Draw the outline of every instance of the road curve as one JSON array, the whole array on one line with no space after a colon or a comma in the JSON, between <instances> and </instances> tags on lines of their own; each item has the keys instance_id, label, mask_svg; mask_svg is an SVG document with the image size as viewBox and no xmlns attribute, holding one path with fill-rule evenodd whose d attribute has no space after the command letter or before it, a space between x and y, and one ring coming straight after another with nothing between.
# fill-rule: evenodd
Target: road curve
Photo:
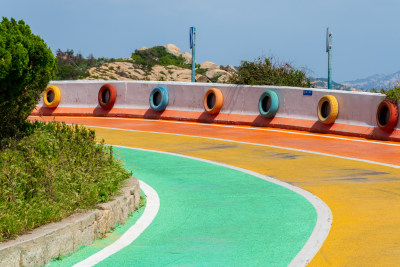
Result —
<instances>
[{"instance_id":1,"label":"road curve","mask_svg":"<svg viewBox=\"0 0 400 267\"><path fill-rule=\"evenodd\" d=\"M107 143L169 152L211 160L239 167L260 173L297 186L319 197L330 207L333 215L333 224L325 243L311 262L310 266L333 265L363 266L374 265L383 266L397 265L400 259L400 248L398 238L400 234L400 147L399 143L372 141L355 138L346 138L330 135L321 135L290 131L247 127L234 127L217 125L115 118L87 118L59 117L55 119L96 127L97 136L104 138Z\"/></svg>"}]
</instances>

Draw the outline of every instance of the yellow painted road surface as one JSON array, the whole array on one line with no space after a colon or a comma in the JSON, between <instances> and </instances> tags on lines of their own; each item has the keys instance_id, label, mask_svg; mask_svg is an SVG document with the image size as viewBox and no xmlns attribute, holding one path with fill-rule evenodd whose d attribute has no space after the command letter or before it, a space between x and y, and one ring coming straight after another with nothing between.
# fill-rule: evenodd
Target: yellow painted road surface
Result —
<instances>
[{"instance_id":1,"label":"yellow painted road surface","mask_svg":"<svg viewBox=\"0 0 400 267\"><path fill-rule=\"evenodd\" d=\"M125 146L171 152L215 161L251 170L297 186L308 191L322 199L331 209L333 216L333 222L329 235L309 266L400 266L400 169L393 167L347 159L284 149L219 140L195 137L143 132L96 128L97 136L105 139L106 143ZM392 156L400 157L400 147L396 148L390 147L395 151ZM346 149L351 150L354 141L348 140ZM185 124L174 124L173 127L189 127ZM106 123L111 127L116 128L112 124L112 119ZM162 131L155 126L153 132ZM387 145L383 143L380 149L385 149ZM249 142L254 143L249 133ZM375 149L380 144L373 144ZM368 148L368 141L364 144ZM192 130L195 124L191 124Z\"/></svg>"}]
</instances>

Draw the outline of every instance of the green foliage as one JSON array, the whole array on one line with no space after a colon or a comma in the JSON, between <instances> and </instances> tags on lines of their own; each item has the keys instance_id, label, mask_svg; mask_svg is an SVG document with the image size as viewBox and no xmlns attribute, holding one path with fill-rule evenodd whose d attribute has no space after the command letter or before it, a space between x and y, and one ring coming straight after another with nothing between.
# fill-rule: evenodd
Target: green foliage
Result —
<instances>
[{"instance_id":1,"label":"green foliage","mask_svg":"<svg viewBox=\"0 0 400 267\"><path fill-rule=\"evenodd\" d=\"M205 69L198 67L200 68L196 68L195 70L196 74L198 74L205 75L208 70L209 69Z\"/></svg>"},{"instance_id":2,"label":"green foliage","mask_svg":"<svg viewBox=\"0 0 400 267\"><path fill-rule=\"evenodd\" d=\"M221 74L219 74L217 75L210 80L212 83L217 83L219 78L223 75Z\"/></svg>"},{"instance_id":3,"label":"green foliage","mask_svg":"<svg viewBox=\"0 0 400 267\"><path fill-rule=\"evenodd\" d=\"M55 60L51 51L43 40L39 36L35 35L31 32L30 27L21 20L17 22L15 19L8 20L4 16L0 26L0 130L0 139L9 136L13 136L24 127L26 118L29 116L39 100L41 94L45 89L49 81L51 80L55 65Z\"/></svg>"},{"instance_id":4,"label":"green foliage","mask_svg":"<svg viewBox=\"0 0 400 267\"><path fill-rule=\"evenodd\" d=\"M149 72L152 70L153 66L157 64L160 65L167 66L172 65L181 67L186 68L190 68L190 64L185 64L185 58L181 56L176 56L167 52L166 48L162 46L157 46L144 50L137 50L132 54L132 58L135 64L139 65L144 71Z\"/></svg>"},{"instance_id":5,"label":"green foliage","mask_svg":"<svg viewBox=\"0 0 400 267\"><path fill-rule=\"evenodd\" d=\"M37 123L30 123L32 133L19 141L9 142L7 147L0 152L0 241L8 239L46 223L60 220L78 209L89 209L94 207L97 203L107 201L115 194L120 187L122 182L130 176L129 172L123 169L121 161L115 158L112 147L105 146L103 142L97 145L94 131L78 126L69 126L64 123Z\"/></svg>"},{"instance_id":6,"label":"green foliage","mask_svg":"<svg viewBox=\"0 0 400 267\"><path fill-rule=\"evenodd\" d=\"M305 87L310 87L312 86L304 71L298 70L294 68L287 63L281 64L273 63L271 58L260 57L253 62L247 61L242 61L240 66L238 68L238 72L234 75L232 77L229 82L235 84L258 85L271 85L282 86Z\"/></svg>"},{"instance_id":7,"label":"green foliage","mask_svg":"<svg viewBox=\"0 0 400 267\"><path fill-rule=\"evenodd\" d=\"M91 53L88 58L84 58L81 53L76 53L71 49L67 49L66 51L62 51L58 49L56 54L57 62L57 71L56 69L54 80L75 80L85 78L89 76L88 70L93 67L98 67L105 63L115 61L114 59L100 58L96 59Z\"/></svg>"},{"instance_id":8,"label":"green foliage","mask_svg":"<svg viewBox=\"0 0 400 267\"><path fill-rule=\"evenodd\" d=\"M397 103L400 98L400 85L399 85L390 89L384 90L386 89L381 89L380 92L381 93L386 95L386 98L384 98L393 102L393 103ZM376 89L375 89L376 91L378 90Z\"/></svg>"}]
</instances>

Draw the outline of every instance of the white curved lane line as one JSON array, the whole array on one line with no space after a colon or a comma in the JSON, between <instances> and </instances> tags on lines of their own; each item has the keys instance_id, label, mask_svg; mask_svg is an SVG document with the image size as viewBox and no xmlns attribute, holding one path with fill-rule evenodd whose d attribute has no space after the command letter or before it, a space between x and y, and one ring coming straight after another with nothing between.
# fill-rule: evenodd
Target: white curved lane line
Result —
<instances>
[{"instance_id":1,"label":"white curved lane line","mask_svg":"<svg viewBox=\"0 0 400 267\"><path fill-rule=\"evenodd\" d=\"M157 214L160 206L160 200L156 191L151 187L142 181L139 181L140 187L144 192L146 196L146 204L145 211L135 224L128 229L120 238L110 245L86 259L74 265L74 267L85 267L92 266L100 262L115 253L132 243L151 223Z\"/></svg>"},{"instance_id":2,"label":"white curved lane line","mask_svg":"<svg viewBox=\"0 0 400 267\"><path fill-rule=\"evenodd\" d=\"M143 151L159 153L191 159L224 167L239 171L259 178L286 188L306 198L313 206L317 214L317 222L309 238L303 247L288 266L298 267L296 266L306 266L319 250L329 233L331 226L333 217L330 209L321 199L307 191L300 188L281 181L255 172L249 170L226 164L208 160L184 155L168 152L153 150L129 147L123 146L113 145L114 147L118 147Z\"/></svg>"}]
</instances>

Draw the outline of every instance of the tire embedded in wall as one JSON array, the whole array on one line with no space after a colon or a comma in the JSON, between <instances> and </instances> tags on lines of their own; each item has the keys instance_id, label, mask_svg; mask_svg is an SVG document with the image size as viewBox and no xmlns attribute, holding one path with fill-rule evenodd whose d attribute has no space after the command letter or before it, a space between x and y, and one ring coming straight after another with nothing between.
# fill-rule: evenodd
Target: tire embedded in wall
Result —
<instances>
[{"instance_id":1,"label":"tire embedded in wall","mask_svg":"<svg viewBox=\"0 0 400 267\"><path fill-rule=\"evenodd\" d=\"M52 85L47 87L43 95L43 100L46 106L50 108L54 108L58 106L61 98L61 94L59 88L56 86Z\"/></svg>"},{"instance_id":2,"label":"tire embedded in wall","mask_svg":"<svg viewBox=\"0 0 400 267\"><path fill-rule=\"evenodd\" d=\"M259 111L261 115L267 118L271 118L275 116L277 112L279 105L279 99L275 91L270 90L266 90L260 96L258 105Z\"/></svg>"},{"instance_id":3,"label":"tire embedded in wall","mask_svg":"<svg viewBox=\"0 0 400 267\"><path fill-rule=\"evenodd\" d=\"M153 110L160 111L164 111L166 108L168 104L168 93L166 89L163 87L159 86L155 88L151 91L150 98L149 97L150 106Z\"/></svg>"},{"instance_id":4,"label":"tire embedded in wall","mask_svg":"<svg viewBox=\"0 0 400 267\"><path fill-rule=\"evenodd\" d=\"M223 97L222 93L219 89L215 88L210 88L206 93L204 97L204 101L203 102L205 111L210 114L218 114L220 111L222 107L223 103Z\"/></svg>"},{"instance_id":5,"label":"tire embedded in wall","mask_svg":"<svg viewBox=\"0 0 400 267\"><path fill-rule=\"evenodd\" d=\"M98 102L100 106L104 109L111 109L113 106L115 102L116 98L116 90L114 86L110 84L104 84L100 89L98 95Z\"/></svg>"},{"instance_id":6,"label":"tire embedded in wall","mask_svg":"<svg viewBox=\"0 0 400 267\"><path fill-rule=\"evenodd\" d=\"M330 95L324 95L319 101L317 110L318 116L319 121L325 124L330 124L334 123L338 115L338 113L339 109L337 100L334 96Z\"/></svg>"},{"instance_id":7,"label":"tire embedded in wall","mask_svg":"<svg viewBox=\"0 0 400 267\"><path fill-rule=\"evenodd\" d=\"M376 115L376 120L379 128L385 131L390 131L394 129L397 124L399 114L398 113L398 108L396 104L391 101L387 100L383 100L378 107Z\"/></svg>"}]
</instances>

